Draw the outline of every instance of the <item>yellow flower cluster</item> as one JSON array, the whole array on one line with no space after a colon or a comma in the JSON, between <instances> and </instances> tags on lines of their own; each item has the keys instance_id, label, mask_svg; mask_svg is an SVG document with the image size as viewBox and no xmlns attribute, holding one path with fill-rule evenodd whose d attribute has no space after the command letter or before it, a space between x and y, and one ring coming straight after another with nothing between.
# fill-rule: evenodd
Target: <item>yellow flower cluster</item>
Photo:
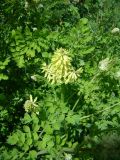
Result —
<instances>
[{"instance_id":1,"label":"yellow flower cluster","mask_svg":"<svg viewBox=\"0 0 120 160\"><path fill-rule=\"evenodd\" d=\"M43 71L45 74L45 76L48 80L50 82L53 84L60 84L65 83L65 84L76 81L77 77L78 79L79 73L81 70L82 72L81 67L79 70L75 71L71 64L71 58L67 55L69 55L69 52L66 50L62 48L58 49L57 49L52 57L51 62L49 65L43 64L43 68L42 66Z\"/></svg>"},{"instance_id":2,"label":"yellow flower cluster","mask_svg":"<svg viewBox=\"0 0 120 160\"><path fill-rule=\"evenodd\" d=\"M33 100L32 94L31 96L30 94L30 99L25 101L24 108L26 112L30 112L35 111L37 114L38 112L36 112L37 107L38 107L37 103L36 105L37 97Z\"/></svg>"}]
</instances>

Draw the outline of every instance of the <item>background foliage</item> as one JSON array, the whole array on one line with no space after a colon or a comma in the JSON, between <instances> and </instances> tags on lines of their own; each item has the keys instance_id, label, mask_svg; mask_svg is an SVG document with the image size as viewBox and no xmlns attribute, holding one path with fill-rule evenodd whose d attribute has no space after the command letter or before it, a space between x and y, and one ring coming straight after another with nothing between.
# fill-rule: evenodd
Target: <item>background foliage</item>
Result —
<instances>
[{"instance_id":1,"label":"background foliage","mask_svg":"<svg viewBox=\"0 0 120 160\"><path fill-rule=\"evenodd\" d=\"M120 48L119 41L120 32L111 32L115 27L120 28L120 16L119 12L120 8L120 4L119 0L67 0L18 0L2 0L0 8L0 19L1 17L0 32L1 39L0 48L0 123L0 153L1 151L0 159L7 160L11 159L16 160L34 160L40 159L61 160L63 159L68 160L72 159L91 160L94 156L94 148L104 134L116 132L119 134L120 110L120 59L119 52ZM44 76L42 69L43 62L50 64L53 53L59 48L63 48L69 50L69 55L72 59L72 65L76 70L82 67L83 71L78 79L73 83L57 85L57 84L52 85Z\"/></svg>"}]
</instances>

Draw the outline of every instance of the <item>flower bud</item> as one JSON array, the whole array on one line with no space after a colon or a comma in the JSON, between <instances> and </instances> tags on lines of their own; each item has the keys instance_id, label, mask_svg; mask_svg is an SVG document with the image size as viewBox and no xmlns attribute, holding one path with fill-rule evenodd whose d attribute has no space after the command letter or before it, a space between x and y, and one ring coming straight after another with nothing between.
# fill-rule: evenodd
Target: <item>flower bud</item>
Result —
<instances>
[{"instance_id":1,"label":"flower bud","mask_svg":"<svg viewBox=\"0 0 120 160\"><path fill-rule=\"evenodd\" d=\"M115 33L119 33L120 31L120 29L119 28L115 28L110 32L114 34Z\"/></svg>"},{"instance_id":2,"label":"flower bud","mask_svg":"<svg viewBox=\"0 0 120 160\"><path fill-rule=\"evenodd\" d=\"M110 61L109 58L107 58L99 62L99 69L102 71L107 71L109 66Z\"/></svg>"}]
</instances>

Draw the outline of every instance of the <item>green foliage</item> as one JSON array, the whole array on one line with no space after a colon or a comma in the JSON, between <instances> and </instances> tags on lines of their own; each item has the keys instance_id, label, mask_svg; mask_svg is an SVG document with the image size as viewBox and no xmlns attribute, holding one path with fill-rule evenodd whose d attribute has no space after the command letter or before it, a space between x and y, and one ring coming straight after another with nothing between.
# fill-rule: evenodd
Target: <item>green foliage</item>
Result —
<instances>
[{"instance_id":1,"label":"green foliage","mask_svg":"<svg viewBox=\"0 0 120 160\"><path fill-rule=\"evenodd\" d=\"M7 80L8 78L9 77L1 72L4 71L10 60L8 59L10 58L6 58L4 62L0 61L0 81L3 80Z\"/></svg>"},{"instance_id":2,"label":"green foliage","mask_svg":"<svg viewBox=\"0 0 120 160\"><path fill-rule=\"evenodd\" d=\"M29 29L30 28L26 28L24 37L21 32L22 32L20 28L19 28L15 31L16 30L12 30L12 36L13 42L9 45L11 46L10 49L12 53L12 56L14 60L17 64L18 67L21 68L25 66L25 62L27 58L28 61L29 59L35 57L35 55L36 49L39 53L40 49L40 48L37 42L35 42L37 41L33 39L32 34Z\"/></svg>"},{"instance_id":3,"label":"green foliage","mask_svg":"<svg viewBox=\"0 0 120 160\"><path fill-rule=\"evenodd\" d=\"M113 1L104 0L100 1L99 0L91 1L69 1L55 0L51 1L37 0L28 1L24 0L17 1L1 1L2 8L0 16L2 20L1 27L1 35L0 74L0 126L1 138L0 159L7 160L33 160L37 159L46 160L75 160L79 159L84 160L93 160L93 150L101 137L109 132L112 133L115 129L119 134L120 108L120 58L119 53L120 47L119 42L120 28L118 11L119 9L119 3L117 0ZM72 71L77 72L81 68L82 72L79 73L79 77L70 83L62 84L52 83L45 77L46 69L43 73L42 67L45 62L46 68L51 66L51 60L56 50L62 48L61 52L67 49L68 53L68 57L71 57L71 66L75 69ZM54 72L51 74L56 79ZM61 82L64 78L64 74L61 78ZM67 64L65 59L63 62ZM58 78L61 75L57 74ZM64 68L65 71L69 71Z\"/></svg>"}]
</instances>

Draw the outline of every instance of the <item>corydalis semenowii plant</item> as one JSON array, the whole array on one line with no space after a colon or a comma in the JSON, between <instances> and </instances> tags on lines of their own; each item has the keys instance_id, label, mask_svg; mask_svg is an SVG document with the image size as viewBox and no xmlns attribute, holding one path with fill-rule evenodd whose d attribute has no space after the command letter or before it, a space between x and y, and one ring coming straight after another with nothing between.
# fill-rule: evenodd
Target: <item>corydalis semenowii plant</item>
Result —
<instances>
[{"instance_id":1,"label":"corydalis semenowii plant","mask_svg":"<svg viewBox=\"0 0 120 160\"><path fill-rule=\"evenodd\" d=\"M52 57L51 62L49 65L46 65L46 63L44 63L42 68L44 73L45 73L45 76L51 84L59 84L66 83L64 84L70 83L76 81L79 75L79 74L82 70L82 68L81 68L76 71L74 69L72 65L71 64L71 58L67 55L69 55L69 53L66 49L60 48L61 49L57 49Z\"/></svg>"}]
</instances>

